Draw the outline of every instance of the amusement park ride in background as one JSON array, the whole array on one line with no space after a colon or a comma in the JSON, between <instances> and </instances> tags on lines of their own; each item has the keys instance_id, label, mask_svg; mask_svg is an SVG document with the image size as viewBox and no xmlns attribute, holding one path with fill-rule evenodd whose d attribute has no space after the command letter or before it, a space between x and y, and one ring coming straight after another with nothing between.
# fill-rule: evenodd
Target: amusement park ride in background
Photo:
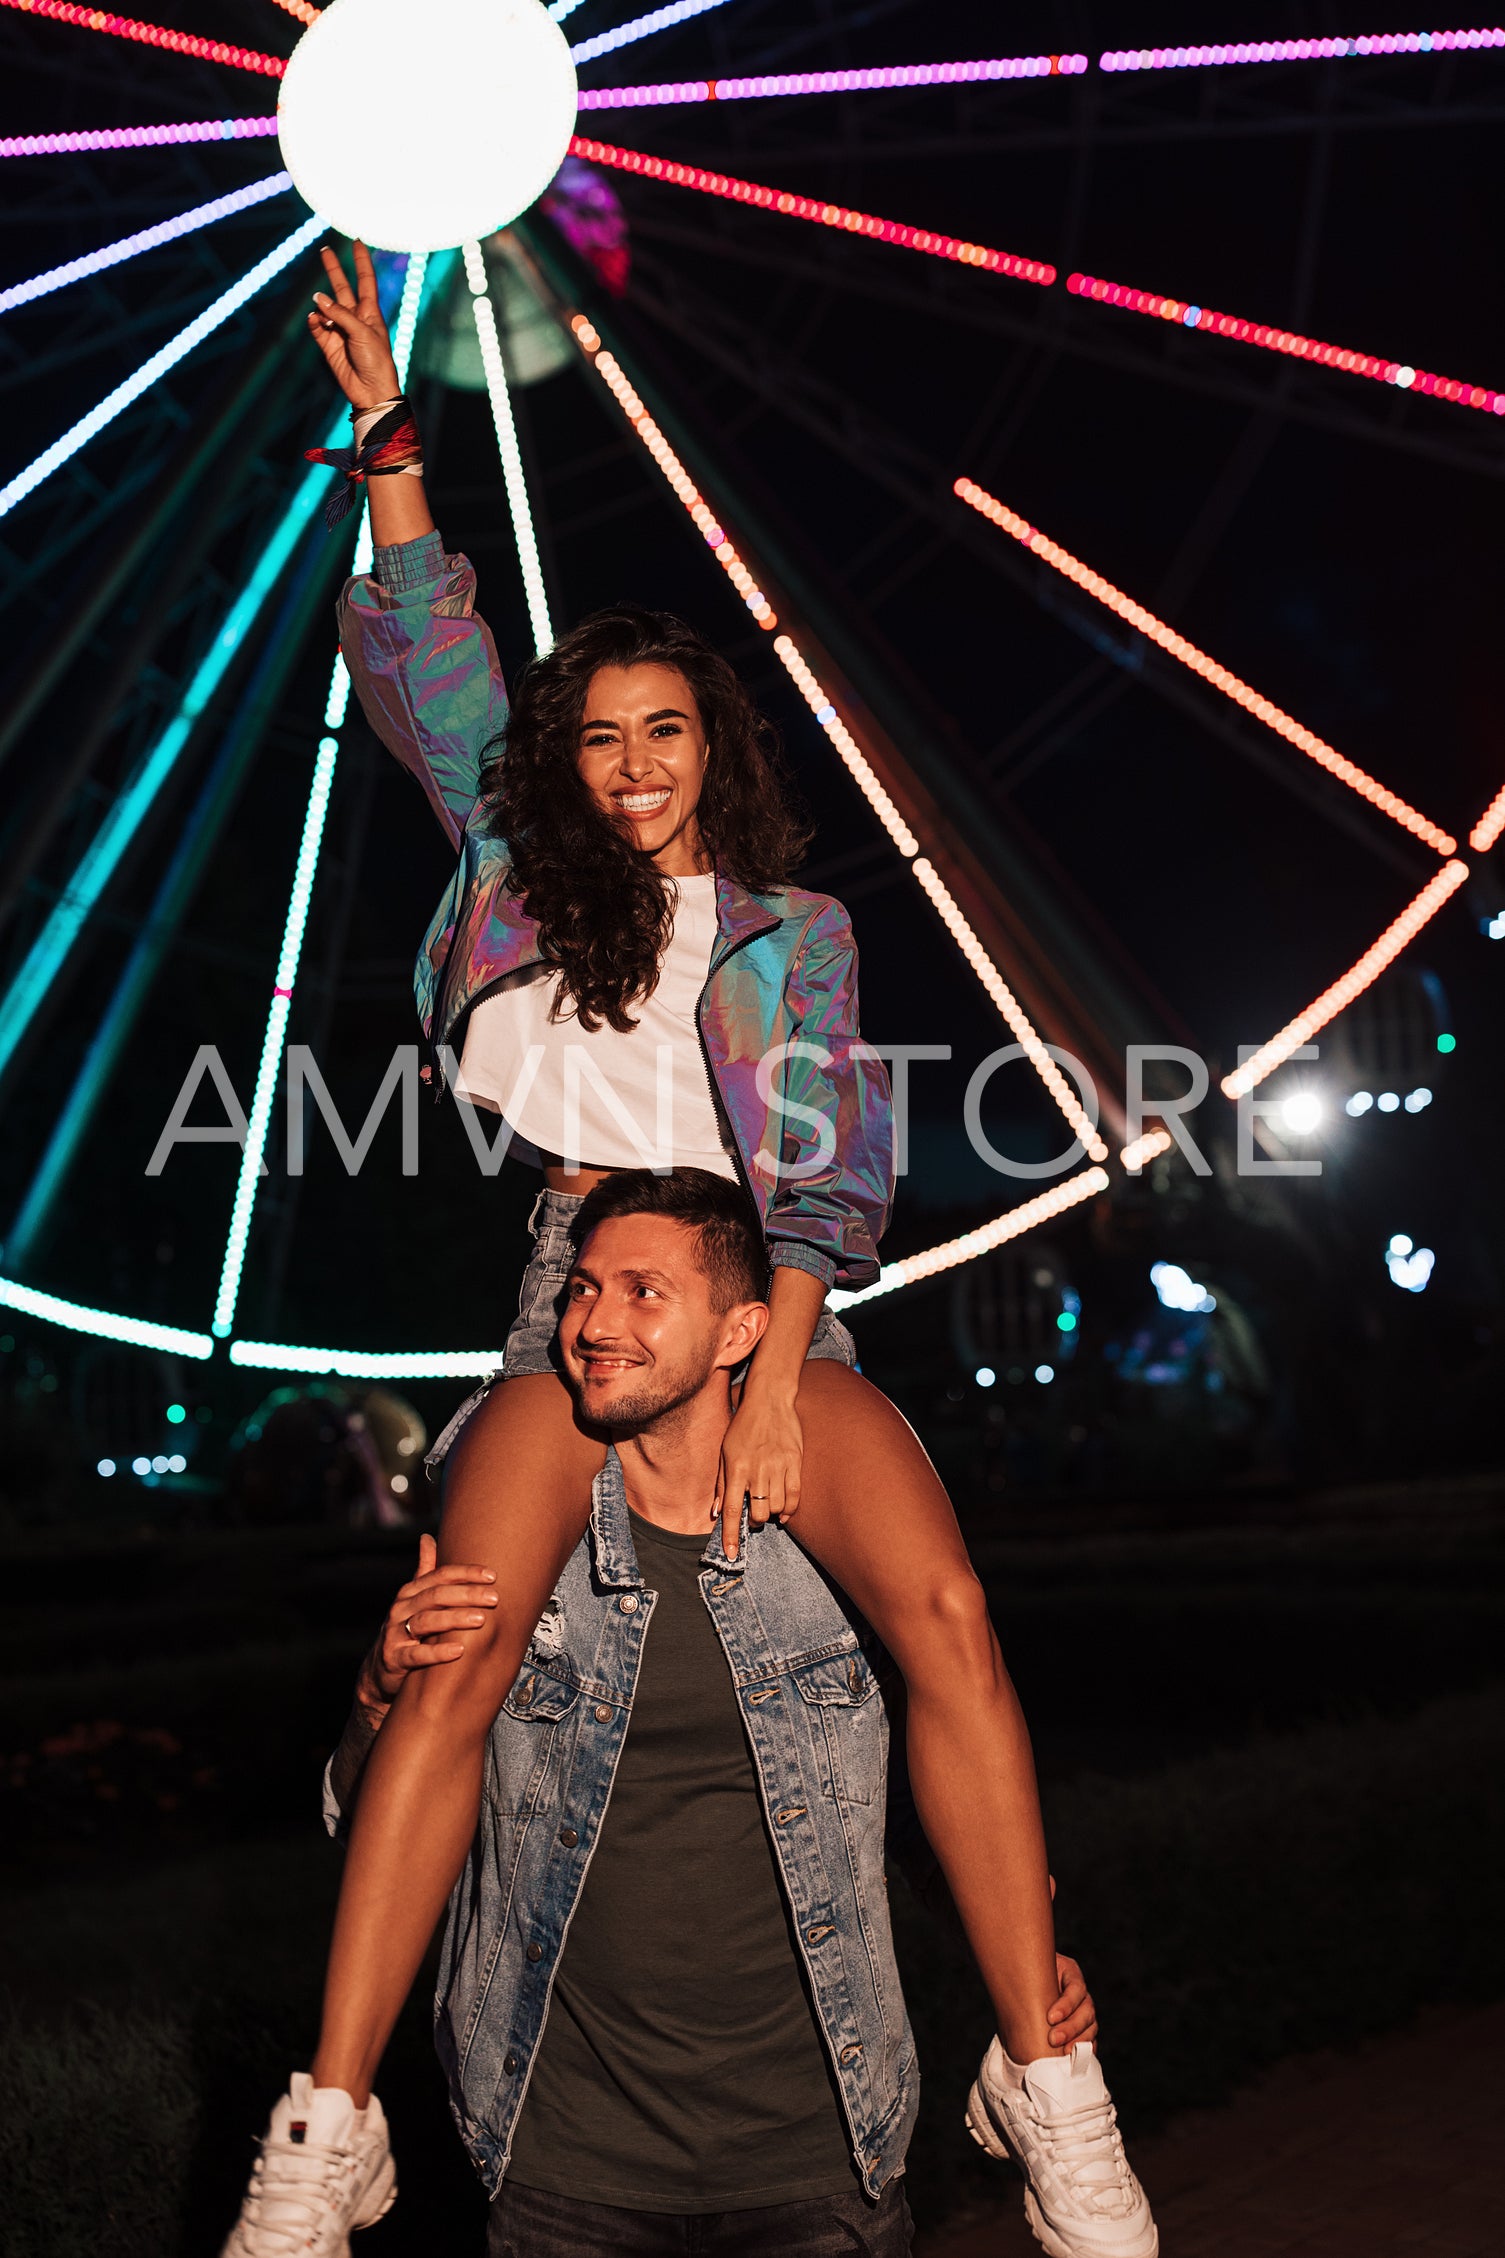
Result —
<instances>
[{"instance_id":1,"label":"amusement park ride in background","mask_svg":"<svg viewBox=\"0 0 1505 2258\"><path fill-rule=\"evenodd\" d=\"M1124 671L1299 797L1304 823L1331 822L1387 860L1394 907L1289 1001L1286 1019L1217 1080L1228 1115L1328 1027L1339 1042L1351 1113L1426 1105L1426 1061L1453 1042L1435 993L1389 969L1456 896L1505 936L1505 901L1487 859L1505 827L1505 785L1451 830L1110 580L956 462L946 472L738 327L663 284L628 291L630 249L617 178L767 214L765 259L798 261L818 230L886 247L899 304L909 270L939 262L998 335L1023 334L1032 293L1080 300L1077 350L1100 363L1250 402L1264 397L1250 374L1267 355L1283 363L1278 413L1498 477L1505 392L1224 311L824 200L781 180L750 180L622 145L632 112L704 120L713 107L964 87L1003 105L1023 82L1100 80L1101 109L1147 135L1181 129L1134 108L1171 73L1200 76L1216 100L1260 66L1343 66L1370 77L1391 60L1505 51L1493 28L812 70L790 67L808 38L747 5L748 75L612 86L608 58L723 5L730 37L741 0L680 0L596 32L583 0L274 0L303 30L289 58L53 0L0 0L31 19L23 59L42 74L69 69L62 42L118 47L133 112L183 58L221 70L236 112L0 140L42 215L85 154L152 168L151 196L165 204L175 158L201 181L217 147L280 135L285 166L0 291L0 314L57 294L56 343L0 378L37 387L99 340L146 359L25 463L3 465L0 536L36 586L101 547L104 561L14 674L0 726L0 757L19 778L0 874L11 951L0 1008L0 1099L15 1090L131 858L151 856L156 890L107 989L91 989L92 1039L13 1190L0 1256L0 1304L42 1323L183 1359L364 1380L467 1377L496 1367L498 1348L305 1344L250 1336L240 1321L243 1274L270 1250L256 1213L348 712L348 678L334 653L323 711L307 715L307 798L294 867L260 874L287 902L214 1307L170 1325L47 1290L47 1237L146 1003L339 573L370 562L369 531L324 532L330 471L301 467L278 495L257 451L314 397L297 356L309 249L335 230L373 242L401 369L436 386L488 395L534 647L547 648L554 626L516 394L573 364L610 406L743 604L906 872L918 915L934 920L1065 1123L1072 1164L980 1226L895 1260L847 1309L970 1265L952 1326L980 1381L999 1343L1050 1370L1074 1350L1075 1295L1038 1251L1004 1271L983 1260L1089 1202L1122 1200L1185 1145L1174 1111L1197 1069L1174 1062L1136 1110L1125 1054L1177 1040L884 661L842 588L812 572L765 506L735 486L692 395L651 341L696 323L698 348L754 382L780 385L785 411L949 540L962 541L1084 642L1109 678ZM250 212L278 239L207 302L204 257L215 227ZM173 678L106 794L88 784L164 649ZM233 344L241 357L220 396L186 415L172 397L172 372ZM91 670L88 720L39 764L51 702L79 669ZM101 279L171 245L179 266L138 309ZM233 591L203 567L228 524L243 524L247 569ZM1156 1282L1163 1306L1196 1312L1203 1289L1181 1272ZM36 884L65 845L72 860L60 884ZM344 441L326 402L311 440ZM150 588L117 628L123 590ZM1281 1152L1274 1119L1255 1132Z\"/></svg>"}]
</instances>

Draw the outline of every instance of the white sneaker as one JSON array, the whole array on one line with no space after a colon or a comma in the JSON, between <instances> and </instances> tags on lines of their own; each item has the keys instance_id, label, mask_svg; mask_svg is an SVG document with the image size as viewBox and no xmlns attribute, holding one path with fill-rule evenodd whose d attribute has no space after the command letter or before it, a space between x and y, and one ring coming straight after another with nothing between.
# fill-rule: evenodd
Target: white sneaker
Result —
<instances>
[{"instance_id":1,"label":"white sneaker","mask_svg":"<svg viewBox=\"0 0 1505 2258\"><path fill-rule=\"evenodd\" d=\"M1158 2236L1145 2194L1126 2159L1113 2103L1091 2044L1078 2042L1067 2055L1037 2060L1022 2068L1011 2061L995 2036L971 2090L965 2123L978 2143L994 2157L1012 2157L1026 2176L1025 2214L1033 2235L1050 2258L1158 2258Z\"/></svg>"},{"instance_id":2,"label":"white sneaker","mask_svg":"<svg viewBox=\"0 0 1505 2258\"><path fill-rule=\"evenodd\" d=\"M339 2088L315 2088L309 2075L299 2072L274 2108L237 2222L224 2246L221 2258L349 2258L349 2231L372 2225L389 2211L396 2197L396 2176L384 2114L374 2093L364 2111L356 2109L349 2095Z\"/></svg>"}]
</instances>

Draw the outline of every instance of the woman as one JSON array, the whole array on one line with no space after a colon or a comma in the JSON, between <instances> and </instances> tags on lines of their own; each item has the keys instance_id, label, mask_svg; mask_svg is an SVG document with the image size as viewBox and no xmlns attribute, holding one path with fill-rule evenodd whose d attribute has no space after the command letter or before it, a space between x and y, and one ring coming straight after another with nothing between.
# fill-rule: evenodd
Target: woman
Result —
<instances>
[{"instance_id":1,"label":"woman","mask_svg":"<svg viewBox=\"0 0 1505 2258\"><path fill-rule=\"evenodd\" d=\"M419 999L442 1072L504 1119L542 1162L546 1182L505 1374L458 1436L447 1472L442 1552L447 1560L505 1563L493 1607L450 1669L421 1673L392 1711L364 1769L333 1942L313 2083L366 2105L383 2048L475 1832L486 1733L583 1526L605 1444L581 1425L549 1356L572 1214L612 1167L644 1166L644 1124L673 1119L668 1159L741 1178L759 1210L771 1265L770 1314L723 1449L717 1509L731 1553L744 1516L797 1515L800 1542L866 1616L906 1679L908 1763L917 1810L946 1877L999 2020L992 2075L1028 2113L1027 2068L1050 2063L1059 1990L1047 1865L1027 1732L946 1494L907 1423L856 1370L851 1337L824 1309L828 1286L871 1281L892 1187L887 1081L857 1037L855 950L841 905L787 883L803 837L782 803L760 725L729 666L677 620L627 607L590 619L524 672L510 719L490 635L472 613L473 574L438 543L366 251L357 245L354 289L331 251L309 328L351 404L358 448L376 431L370 495L377 573L348 588L341 643L368 718L421 782L461 861L419 958ZM1094 2066L1094 2093L1058 2154L1047 2122L1024 2128L1052 2157L1055 2258L1153 2249L1153 2230ZM244 2220L234 2253L260 2249Z\"/></svg>"}]
</instances>

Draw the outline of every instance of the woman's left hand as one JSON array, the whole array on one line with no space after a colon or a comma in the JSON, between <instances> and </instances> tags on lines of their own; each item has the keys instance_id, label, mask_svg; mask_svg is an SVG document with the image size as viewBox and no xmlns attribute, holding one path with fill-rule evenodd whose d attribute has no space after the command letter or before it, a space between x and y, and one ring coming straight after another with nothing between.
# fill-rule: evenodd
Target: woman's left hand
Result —
<instances>
[{"instance_id":1,"label":"woman's left hand","mask_svg":"<svg viewBox=\"0 0 1505 2258\"><path fill-rule=\"evenodd\" d=\"M718 1484L711 1519L721 1518L723 1546L729 1558L736 1558L740 1535L741 1509L745 1493L750 1499L751 1521L759 1525L773 1518L782 1522L798 1509L804 1438L794 1398L761 1398L749 1384L723 1438Z\"/></svg>"}]
</instances>

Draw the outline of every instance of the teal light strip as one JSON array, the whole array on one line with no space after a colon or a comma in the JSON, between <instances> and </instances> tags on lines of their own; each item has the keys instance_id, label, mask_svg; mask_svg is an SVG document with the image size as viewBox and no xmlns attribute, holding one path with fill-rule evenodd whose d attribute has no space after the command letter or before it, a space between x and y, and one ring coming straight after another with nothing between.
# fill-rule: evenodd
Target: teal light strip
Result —
<instances>
[{"instance_id":1,"label":"teal light strip","mask_svg":"<svg viewBox=\"0 0 1505 2258\"><path fill-rule=\"evenodd\" d=\"M88 1307L34 1289L0 1276L0 1305L26 1315L73 1331L201 1360L210 1358L215 1344L209 1336Z\"/></svg>"},{"instance_id":2,"label":"teal light strip","mask_svg":"<svg viewBox=\"0 0 1505 2258\"><path fill-rule=\"evenodd\" d=\"M313 466L304 474L294 497L196 671L171 722L148 749L101 824L0 1004L0 1074L4 1073L52 981L125 854L152 803L165 784L243 640L255 622L326 489L330 474L326 466ZM347 423L343 412L331 429L325 445L337 448L346 437Z\"/></svg>"},{"instance_id":3,"label":"teal light strip","mask_svg":"<svg viewBox=\"0 0 1505 2258\"><path fill-rule=\"evenodd\" d=\"M327 732L319 742L267 1020L211 1326L216 1338L225 1339L232 1332L268 1133L339 749L338 737ZM405 383L424 294L428 257L417 253L408 260L392 341L400 386ZM350 686L342 657L336 654L326 701L325 730L330 733L343 725ZM364 513L356 543L355 572L369 571L372 555L368 512Z\"/></svg>"}]
</instances>

